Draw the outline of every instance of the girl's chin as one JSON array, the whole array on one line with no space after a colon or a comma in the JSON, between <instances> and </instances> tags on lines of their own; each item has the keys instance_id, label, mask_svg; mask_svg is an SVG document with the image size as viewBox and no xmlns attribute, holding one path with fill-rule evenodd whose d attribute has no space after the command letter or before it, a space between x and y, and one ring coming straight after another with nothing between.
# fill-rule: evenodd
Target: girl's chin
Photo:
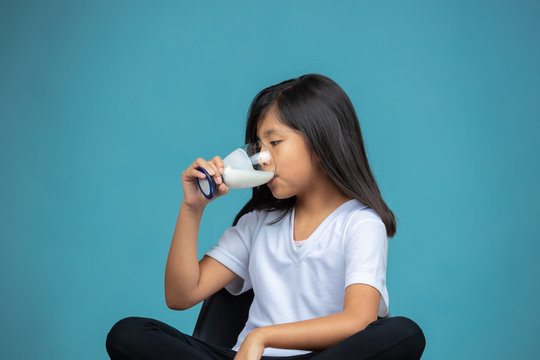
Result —
<instances>
[{"instance_id":1,"label":"girl's chin","mask_svg":"<svg viewBox=\"0 0 540 360\"><path fill-rule=\"evenodd\" d=\"M271 192L274 198L282 200L283 199L287 199L293 196L294 196L294 194L286 193L282 191L279 191L277 188L269 186Z\"/></svg>"}]
</instances>

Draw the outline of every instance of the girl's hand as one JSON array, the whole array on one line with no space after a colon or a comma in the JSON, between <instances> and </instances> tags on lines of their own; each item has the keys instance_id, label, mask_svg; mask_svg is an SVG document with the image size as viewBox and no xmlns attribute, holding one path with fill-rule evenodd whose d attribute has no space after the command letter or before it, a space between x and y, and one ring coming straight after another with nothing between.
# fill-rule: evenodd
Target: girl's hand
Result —
<instances>
[{"instance_id":1,"label":"girl's hand","mask_svg":"<svg viewBox=\"0 0 540 360\"><path fill-rule=\"evenodd\" d=\"M262 337L258 331L254 330L245 338L236 355L234 360L260 360L262 356L265 349L265 345Z\"/></svg>"},{"instance_id":2,"label":"girl's hand","mask_svg":"<svg viewBox=\"0 0 540 360\"><path fill-rule=\"evenodd\" d=\"M181 178L184 197L183 198L183 204L191 208L199 210L203 209L208 203L221 196L228 193L229 188L223 183L221 175L223 174L224 168L223 160L218 155L209 161L199 158L182 173ZM217 186L213 197L210 201L204 197L199 188L197 183L197 179L203 179L207 178L204 174L196 169L199 166L203 168L211 175Z\"/></svg>"}]
</instances>

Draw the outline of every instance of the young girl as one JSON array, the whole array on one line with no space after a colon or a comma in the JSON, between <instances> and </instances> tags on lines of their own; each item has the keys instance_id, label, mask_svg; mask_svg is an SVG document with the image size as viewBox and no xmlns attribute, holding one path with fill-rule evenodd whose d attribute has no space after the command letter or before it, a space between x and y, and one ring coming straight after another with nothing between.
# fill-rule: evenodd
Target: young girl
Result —
<instances>
[{"instance_id":1,"label":"young girl","mask_svg":"<svg viewBox=\"0 0 540 360\"><path fill-rule=\"evenodd\" d=\"M386 284L387 244L397 229L394 215L383 200L368 163L358 120L348 96L333 80L321 75L309 74L263 89L250 105L246 131L246 143L262 143L270 150L275 168L275 176L268 184L253 189L253 196L236 216L232 227L226 230L216 245L199 262L197 251L198 230L204 209L212 201L229 192L222 180L223 160L217 156L209 161L199 158L182 173L183 198L167 262L165 276L165 296L168 307L177 310L190 308L223 288L236 295L253 289L254 297L246 324L233 349L207 344L154 319L130 317L117 322L107 336L107 351L112 359L233 359L237 360L282 359L419 359L423 351L425 339L421 329L410 318L389 316L389 300ZM206 178L196 167L203 167L218 184L214 198L208 201L198 189L197 180Z\"/></svg>"}]
</instances>

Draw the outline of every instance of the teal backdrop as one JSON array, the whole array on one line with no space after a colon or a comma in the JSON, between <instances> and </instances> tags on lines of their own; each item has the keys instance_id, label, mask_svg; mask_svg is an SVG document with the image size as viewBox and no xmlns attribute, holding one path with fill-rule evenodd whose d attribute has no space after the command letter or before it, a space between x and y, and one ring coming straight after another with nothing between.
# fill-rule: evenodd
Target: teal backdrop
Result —
<instances>
[{"instance_id":1,"label":"teal backdrop","mask_svg":"<svg viewBox=\"0 0 540 360\"><path fill-rule=\"evenodd\" d=\"M398 218L398 233L390 242L387 280L392 314L412 317L423 329L428 340L423 359L536 359L540 329L540 265L539 213L540 59L540 3L536 1L158 1L0 1L0 282L0 346L3 359L106 359L105 338L113 324L125 316L143 316L156 318L191 334L201 305L183 312L167 309L164 297L164 268L182 197L180 174L197 158L226 154L242 143L246 114L251 100L263 87L307 73L322 73L334 79L349 95L359 116L371 165L384 197ZM236 190L209 205L203 217L198 244L200 256L212 247L250 195L249 190Z\"/></svg>"}]
</instances>

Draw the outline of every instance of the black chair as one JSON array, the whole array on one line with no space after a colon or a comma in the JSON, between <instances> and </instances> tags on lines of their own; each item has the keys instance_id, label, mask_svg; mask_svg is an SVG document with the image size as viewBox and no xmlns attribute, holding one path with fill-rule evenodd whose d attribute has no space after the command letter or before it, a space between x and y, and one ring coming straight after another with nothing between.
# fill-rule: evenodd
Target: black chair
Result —
<instances>
[{"instance_id":1,"label":"black chair","mask_svg":"<svg viewBox=\"0 0 540 360\"><path fill-rule=\"evenodd\" d=\"M249 309L254 297L253 290L250 290L238 296L232 295L224 288L219 291L204 301L199 314L193 333L193 337L211 344L232 348L235 344L238 336L242 330L248 318ZM420 359L425 346L425 337L424 344L421 348L417 349L415 353L407 358L414 359ZM425 336L421 334L422 338Z\"/></svg>"},{"instance_id":2,"label":"black chair","mask_svg":"<svg viewBox=\"0 0 540 360\"><path fill-rule=\"evenodd\" d=\"M252 289L238 296L232 295L224 288L205 300L202 306L193 332L193 336L198 339L207 342L231 348L236 344L237 338L245 325L248 318L248 312L254 296Z\"/></svg>"},{"instance_id":3,"label":"black chair","mask_svg":"<svg viewBox=\"0 0 540 360\"><path fill-rule=\"evenodd\" d=\"M207 342L231 348L236 344L237 338L245 325L248 318L248 312L254 296L253 290L250 290L238 296L232 295L224 288L205 300L202 306L193 332L193 336L198 339Z\"/></svg>"},{"instance_id":4,"label":"black chair","mask_svg":"<svg viewBox=\"0 0 540 360\"><path fill-rule=\"evenodd\" d=\"M252 302L254 295L252 289L238 296L232 295L224 288L219 291L204 301L202 306L193 332L193 336L198 339L212 344L219 345L231 348L235 345L238 336L242 330L248 318L249 308Z\"/></svg>"}]
</instances>

